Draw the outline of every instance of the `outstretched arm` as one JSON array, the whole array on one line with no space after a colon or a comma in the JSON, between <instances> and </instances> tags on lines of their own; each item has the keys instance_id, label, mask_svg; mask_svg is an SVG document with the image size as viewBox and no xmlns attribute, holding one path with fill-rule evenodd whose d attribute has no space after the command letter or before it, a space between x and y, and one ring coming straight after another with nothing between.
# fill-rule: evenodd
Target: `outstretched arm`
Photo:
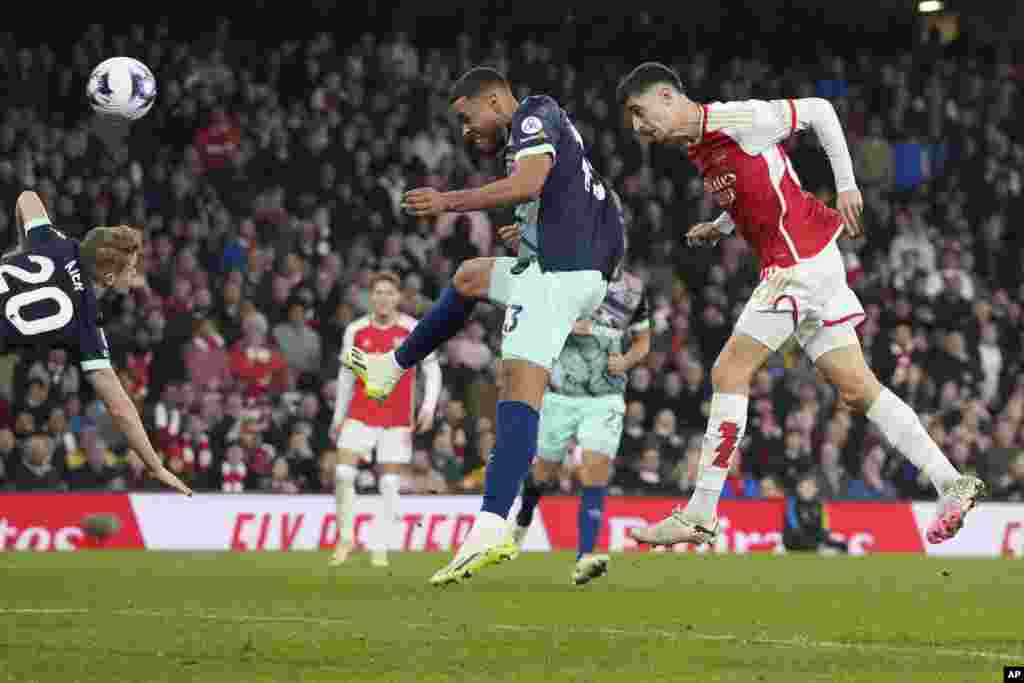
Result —
<instances>
[{"instance_id":1,"label":"outstretched arm","mask_svg":"<svg viewBox=\"0 0 1024 683\"><path fill-rule=\"evenodd\" d=\"M477 188L446 192L442 193L433 188L419 188L407 192L403 200L403 206L408 213L414 216L435 216L445 212L464 212L490 209L523 203L539 197L553 164L553 159L547 154L531 154L517 160L515 170L510 176Z\"/></svg>"},{"instance_id":2,"label":"outstretched arm","mask_svg":"<svg viewBox=\"0 0 1024 683\"><path fill-rule=\"evenodd\" d=\"M837 192L837 208L843 218L846 232L850 237L857 237L863 232L860 220L863 209L863 200L856 183L853 164L842 127L834 107L829 101L821 98L805 98L793 101L795 112L795 128L800 130L810 128L815 132L830 162Z\"/></svg>"},{"instance_id":3,"label":"outstretched arm","mask_svg":"<svg viewBox=\"0 0 1024 683\"><path fill-rule=\"evenodd\" d=\"M795 108L796 130L804 130L809 128L814 131L830 161L837 192L841 193L857 189L853 164L840 120L831 102L822 98L805 98L792 101Z\"/></svg>"},{"instance_id":4,"label":"outstretched arm","mask_svg":"<svg viewBox=\"0 0 1024 683\"><path fill-rule=\"evenodd\" d=\"M125 435L131 448L141 457L154 477L165 485L175 489L188 496L192 496L192 490L165 468L150 441L137 410L125 391L113 369L105 368L90 372L88 376L97 394L104 403L109 413L118 427Z\"/></svg>"}]
</instances>

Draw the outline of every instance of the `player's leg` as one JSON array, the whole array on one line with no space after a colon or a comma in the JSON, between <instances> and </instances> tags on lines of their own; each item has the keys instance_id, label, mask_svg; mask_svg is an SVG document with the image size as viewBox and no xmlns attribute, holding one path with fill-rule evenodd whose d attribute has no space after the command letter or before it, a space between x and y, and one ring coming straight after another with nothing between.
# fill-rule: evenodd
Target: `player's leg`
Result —
<instances>
[{"instance_id":1,"label":"player's leg","mask_svg":"<svg viewBox=\"0 0 1024 683\"><path fill-rule=\"evenodd\" d=\"M531 474L526 477L523 485L521 504L512 533L516 546L520 547L532 522L535 510L542 496L549 491L556 481L571 440L576 433L578 420L573 399L548 392L544 398L539 420L537 457L534 462Z\"/></svg>"},{"instance_id":2,"label":"player's leg","mask_svg":"<svg viewBox=\"0 0 1024 683\"><path fill-rule=\"evenodd\" d=\"M359 421L348 419L343 423L337 444L339 453L335 479L336 522L339 532L339 539L330 562L331 567L344 563L355 546L353 529L354 515L354 504L356 495L355 484L357 473L357 466L360 460L368 457L373 448L375 438L371 428Z\"/></svg>"},{"instance_id":3,"label":"player's leg","mask_svg":"<svg viewBox=\"0 0 1024 683\"><path fill-rule=\"evenodd\" d=\"M579 586L607 573L609 561L608 554L595 554L594 551L603 522L604 504L611 475L613 457L618 450L622 434L625 405L623 395L614 395L579 399L582 405L582 412L577 439L583 451L582 466L578 472L582 487L578 515L578 553L572 581Z\"/></svg>"},{"instance_id":4,"label":"player's leg","mask_svg":"<svg viewBox=\"0 0 1024 683\"><path fill-rule=\"evenodd\" d=\"M412 459L412 431L408 428L391 428L383 430L377 445L377 461L379 468L379 505L371 538L372 562L375 566L387 566L387 552L398 545L397 536L399 513L401 476L402 470L410 464Z\"/></svg>"},{"instance_id":5,"label":"player's leg","mask_svg":"<svg viewBox=\"0 0 1024 683\"><path fill-rule=\"evenodd\" d=\"M600 305L608 286L598 272L543 273L535 260L509 269L501 369L502 379L496 418L496 446L486 468L483 506L469 534L453 561L433 576L431 582L440 586L467 578L480 569L509 559L516 554L516 546L507 540L507 517L522 482L528 472L537 448L539 413L548 383L551 365L560 352L576 320L591 314Z\"/></svg>"},{"instance_id":6,"label":"player's leg","mask_svg":"<svg viewBox=\"0 0 1024 683\"><path fill-rule=\"evenodd\" d=\"M865 414L895 448L930 479L940 496L938 515L926 534L930 543L939 543L953 537L961 528L965 516L985 492L985 484L975 477L961 476L932 439L913 409L878 381L866 362L852 323L846 323L822 328L804 348L808 356L837 389L842 400L852 408Z\"/></svg>"},{"instance_id":7,"label":"player's leg","mask_svg":"<svg viewBox=\"0 0 1024 683\"><path fill-rule=\"evenodd\" d=\"M489 297L503 303L500 297L507 294L495 285L500 278L491 277L497 264L499 271L510 271L516 261L512 257L499 258L475 258L462 263L453 277L452 284L444 289L438 301L417 324L411 333L395 351L387 354L367 354L354 347L347 351L342 361L365 382L367 394L372 398L383 399L389 394L406 368L412 368L457 334L467 323L478 300Z\"/></svg>"},{"instance_id":8,"label":"player's leg","mask_svg":"<svg viewBox=\"0 0 1024 683\"><path fill-rule=\"evenodd\" d=\"M543 451L538 451L538 455L533 464L531 471L524 480L521 497L521 505L514 521L510 526L511 542L515 545L516 549L513 559L518 556L533 520L536 509L542 497L557 489L558 476L561 468L561 461L555 456L545 456Z\"/></svg>"},{"instance_id":9,"label":"player's leg","mask_svg":"<svg viewBox=\"0 0 1024 683\"><path fill-rule=\"evenodd\" d=\"M611 474L612 456L584 448L581 467L579 473L582 489L579 503L578 518L578 552L572 578L575 585L583 585L607 573L609 561L609 555L601 553L595 554L594 550L603 521L604 503Z\"/></svg>"},{"instance_id":10,"label":"player's leg","mask_svg":"<svg viewBox=\"0 0 1024 683\"><path fill-rule=\"evenodd\" d=\"M778 349L795 331L795 322L792 312L759 310L753 298L737 322L736 327L711 370L713 391L708 422L703 440L698 476L694 491L686 507L677 509L669 516L654 526L632 529L630 534L636 541L656 545L673 545L680 542L705 543L712 541L717 533L717 504L729 470L731 458L744 435L747 419L750 385L755 374L764 364L772 352Z\"/></svg>"}]
</instances>

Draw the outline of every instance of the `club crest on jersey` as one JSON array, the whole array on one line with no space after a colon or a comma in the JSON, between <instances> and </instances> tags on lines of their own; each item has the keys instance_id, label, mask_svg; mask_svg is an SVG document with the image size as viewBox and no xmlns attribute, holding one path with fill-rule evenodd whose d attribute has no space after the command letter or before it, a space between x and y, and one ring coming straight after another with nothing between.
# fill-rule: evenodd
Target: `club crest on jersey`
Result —
<instances>
[{"instance_id":1,"label":"club crest on jersey","mask_svg":"<svg viewBox=\"0 0 1024 683\"><path fill-rule=\"evenodd\" d=\"M522 121L521 128L522 132L527 135L533 135L542 130L543 126L539 118L535 116L528 116Z\"/></svg>"},{"instance_id":2,"label":"club crest on jersey","mask_svg":"<svg viewBox=\"0 0 1024 683\"><path fill-rule=\"evenodd\" d=\"M718 205L723 208L728 208L736 201L736 193L734 189L736 182L736 177L735 173L728 172L722 174L704 178L704 189L706 193L711 194Z\"/></svg>"}]
</instances>

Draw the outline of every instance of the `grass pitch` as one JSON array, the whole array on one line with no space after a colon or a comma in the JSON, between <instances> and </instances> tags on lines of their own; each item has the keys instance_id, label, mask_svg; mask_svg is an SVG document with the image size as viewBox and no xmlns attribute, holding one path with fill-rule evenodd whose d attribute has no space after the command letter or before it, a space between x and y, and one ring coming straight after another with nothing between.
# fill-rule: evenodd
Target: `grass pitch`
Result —
<instances>
[{"instance_id":1,"label":"grass pitch","mask_svg":"<svg viewBox=\"0 0 1024 683\"><path fill-rule=\"evenodd\" d=\"M365 555L355 555L342 569L328 570L326 553L186 554L113 552L0 555L0 681L73 683L130 681L213 682L413 681L420 683L448 681L611 682L688 681L868 682L1001 681L1004 664L1024 664L1024 562L1009 560L941 560L922 557L710 556L629 553L613 556L610 575L582 588L568 584L573 558L570 554L524 554L514 562L486 570L465 584L438 590L426 579L449 559L447 555L395 554L390 570L372 570Z\"/></svg>"}]
</instances>

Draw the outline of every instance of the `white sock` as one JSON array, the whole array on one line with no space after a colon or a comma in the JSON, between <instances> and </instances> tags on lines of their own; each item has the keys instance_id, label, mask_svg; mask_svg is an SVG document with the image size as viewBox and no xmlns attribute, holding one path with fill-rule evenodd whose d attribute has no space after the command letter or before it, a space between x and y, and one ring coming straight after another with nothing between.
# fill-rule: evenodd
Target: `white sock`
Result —
<instances>
[{"instance_id":1,"label":"white sock","mask_svg":"<svg viewBox=\"0 0 1024 683\"><path fill-rule=\"evenodd\" d=\"M883 387L882 392L867 412L867 418L877 426L892 446L929 477L933 485L940 494L947 485L961 476L932 439L916 414L909 406L887 388Z\"/></svg>"},{"instance_id":2,"label":"white sock","mask_svg":"<svg viewBox=\"0 0 1024 683\"><path fill-rule=\"evenodd\" d=\"M353 509L355 494L355 483L357 471L354 466L346 464L337 464L335 480L336 484L335 496L336 502L336 521L339 532L339 542L353 542Z\"/></svg>"},{"instance_id":3,"label":"white sock","mask_svg":"<svg viewBox=\"0 0 1024 683\"><path fill-rule=\"evenodd\" d=\"M482 511L477 514L474 524L464 542L460 547L456 557L463 557L471 553L476 552L488 547L500 544L504 539L508 530L508 521L495 513Z\"/></svg>"},{"instance_id":4,"label":"white sock","mask_svg":"<svg viewBox=\"0 0 1024 683\"><path fill-rule=\"evenodd\" d=\"M394 537L399 506L401 477L397 474L385 474L380 477L379 487L380 493L380 503L372 537L372 550L379 551L386 551L396 546Z\"/></svg>"},{"instance_id":5,"label":"white sock","mask_svg":"<svg viewBox=\"0 0 1024 683\"><path fill-rule=\"evenodd\" d=\"M703 439L699 473L693 494L686 508L687 517L708 521L714 519L718 501L729 471L729 463L745 432L749 399L747 395L714 393L712 397L707 428Z\"/></svg>"}]
</instances>

